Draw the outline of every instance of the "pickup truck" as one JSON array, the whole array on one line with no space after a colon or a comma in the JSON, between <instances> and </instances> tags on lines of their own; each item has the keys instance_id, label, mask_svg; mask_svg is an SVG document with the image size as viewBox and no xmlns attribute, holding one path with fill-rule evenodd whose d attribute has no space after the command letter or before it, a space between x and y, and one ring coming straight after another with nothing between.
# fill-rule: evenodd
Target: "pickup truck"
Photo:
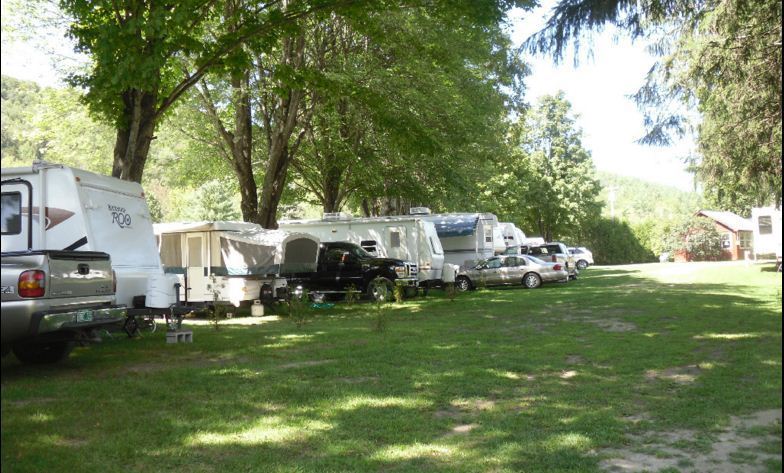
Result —
<instances>
[{"instance_id":1,"label":"pickup truck","mask_svg":"<svg viewBox=\"0 0 784 473\"><path fill-rule=\"evenodd\" d=\"M126 307L115 305L115 277L111 267L110 255L102 252L47 250L3 251L0 277L2 341L1 348L3 357L12 351L19 360L25 363L52 363L65 358L77 342L97 341L95 330L115 326L120 327L126 318Z\"/></svg>"},{"instance_id":2,"label":"pickup truck","mask_svg":"<svg viewBox=\"0 0 784 473\"><path fill-rule=\"evenodd\" d=\"M376 300L380 299L391 293L394 286L403 286L407 295L417 292L418 270L416 263L390 258L379 258L373 256L356 244L345 242L323 242L320 246L316 273L300 273L291 275L290 288L299 285L313 292L324 293L345 293L352 286L362 293Z\"/></svg>"}]
</instances>

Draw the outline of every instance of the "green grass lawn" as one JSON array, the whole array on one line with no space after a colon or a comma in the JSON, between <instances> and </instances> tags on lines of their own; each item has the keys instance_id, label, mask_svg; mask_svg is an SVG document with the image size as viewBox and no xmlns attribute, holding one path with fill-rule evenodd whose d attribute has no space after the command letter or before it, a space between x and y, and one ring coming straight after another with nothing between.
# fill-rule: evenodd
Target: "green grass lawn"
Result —
<instances>
[{"instance_id":1,"label":"green grass lawn","mask_svg":"<svg viewBox=\"0 0 784 473\"><path fill-rule=\"evenodd\" d=\"M194 326L194 344L165 345L162 332L135 339L118 336L99 345L77 349L66 362L53 366L23 366L10 355L2 361L2 468L4 472L297 471L319 472L368 471L600 471L613 450L625 449L666 458L675 454L640 439L690 431L675 442L682 452L707 453L734 417L782 407L781 275L759 265L720 264L658 264L587 269L577 281L536 289L491 289L461 294L452 302L437 290L435 295L383 308L386 328L378 332L376 306L367 303L312 311L302 328L286 317L256 325ZM781 423L747 431L761 440L759 452L747 448L731 455L739 469L781 470ZM690 471L695 459L676 455L678 471Z\"/></svg>"}]
</instances>

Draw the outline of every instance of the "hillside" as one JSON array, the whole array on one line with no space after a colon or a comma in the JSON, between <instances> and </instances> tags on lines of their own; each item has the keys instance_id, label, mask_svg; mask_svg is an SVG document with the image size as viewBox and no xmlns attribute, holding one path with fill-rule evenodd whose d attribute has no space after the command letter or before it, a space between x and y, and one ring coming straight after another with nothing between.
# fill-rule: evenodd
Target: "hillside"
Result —
<instances>
[{"instance_id":1,"label":"hillside","mask_svg":"<svg viewBox=\"0 0 784 473\"><path fill-rule=\"evenodd\" d=\"M609 200L609 192L611 188L615 188L615 217L633 224L653 219L658 220L668 220L693 213L700 209L702 202L700 194L693 192L686 192L673 187L649 182L641 179L604 172L596 173L603 187L600 198L604 205L603 216L611 217L611 206Z\"/></svg>"}]
</instances>

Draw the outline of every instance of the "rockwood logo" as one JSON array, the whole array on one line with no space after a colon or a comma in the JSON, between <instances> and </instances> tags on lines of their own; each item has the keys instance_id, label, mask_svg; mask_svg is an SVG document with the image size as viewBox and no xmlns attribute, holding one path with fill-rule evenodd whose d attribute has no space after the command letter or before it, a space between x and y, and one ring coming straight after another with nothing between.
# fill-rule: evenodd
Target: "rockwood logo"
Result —
<instances>
[{"instance_id":1,"label":"rockwood logo","mask_svg":"<svg viewBox=\"0 0 784 473\"><path fill-rule=\"evenodd\" d=\"M132 222L131 216L127 213L125 208L112 205L108 203L108 208L112 215L112 223L116 223L120 228L125 228L130 226Z\"/></svg>"}]
</instances>

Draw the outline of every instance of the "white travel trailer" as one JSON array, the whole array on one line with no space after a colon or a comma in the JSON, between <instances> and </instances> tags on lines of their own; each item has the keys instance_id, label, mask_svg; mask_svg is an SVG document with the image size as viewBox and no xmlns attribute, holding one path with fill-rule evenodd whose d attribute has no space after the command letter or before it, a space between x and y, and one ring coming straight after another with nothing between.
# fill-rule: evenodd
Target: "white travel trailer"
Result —
<instances>
[{"instance_id":1,"label":"white travel trailer","mask_svg":"<svg viewBox=\"0 0 784 473\"><path fill-rule=\"evenodd\" d=\"M279 222L279 229L307 233L315 236L324 242L350 242L359 245L374 256L398 259L415 262L418 266L418 279L423 288L441 283L444 260L444 253L434 224L417 216L397 216L358 218L343 213L325 214L323 219L305 220L291 220Z\"/></svg>"},{"instance_id":2,"label":"white travel trailer","mask_svg":"<svg viewBox=\"0 0 784 473\"><path fill-rule=\"evenodd\" d=\"M762 208L752 208L751 217L753 229L753 246L755 255L775 255L780 259L782 255L782 210L774 207L764 207Z\"/></svg>"},{"instance_id":3,"label":"white travel trailer","mask_svg":"<svg viewBox=\"0 0 784 473\"><path fill-rule=\"evenodd\" d=\"M523 231L514 225L514 223L506 222L500 222L499 226L501 229L506 248L507 247L512 246L518 246L523 245L526 240L526 236Z\"/></svg>"},{"instance_id":4,"label":"white travel trailer","mask_svg":"<svg viewBox=\"0 0 784 473\"><path fill-rule=\"evenodd\" d=\"M503 240L497 245L496 241L499 237L497 216L490 213L465 213L429 214L429 209L423 208L413 208L410 212L421 218L434 224L444 250L444 258L446 263L464 266L478 260L490 258L498 251L503 244Z\"/></svg>"},{"instance_id":5,"label":"white travel trailer","mask_svg":"<svg viewBox=\"0 0 784 473\"><path fill-rule=\"evenodd\" d=\"M164 269L168 273L177 275L181 283L181 297L188 303L229 302L237 307L243 302L258 300L269 302L287 298L287 280L279 275L283 273L315 272L317 266L319 240L311 235L275 230L267 230L256 224L241 222L217 221L215 222L167 223L155 224L154 228Z\"/></svg>"},{"instance_id":6,"label":"white travel trailer","mask_svg":"<svg viewBox=\"0 0 784 473\"><path fill-rule=\"evenodd\" d=\"M174 289L166 281L158 254L149 210L141 184L36 160L31 167L3 168L1 172L3 181L17 178L30 183L33 196L32 210L25 205L21 210L24 227L32 214L32 250L50 249L98 251L109 253L116 276L116 303L134 307L134 297L145 296L152 290L153 294L146 298L146 305L164 309L175 303ZM2 251L27 250L28 244L24 233L13 235L2 235ZM28 188L21 183L3 185L3 195L19 193L27 203Z\"/></svg>"}]
</instances>

